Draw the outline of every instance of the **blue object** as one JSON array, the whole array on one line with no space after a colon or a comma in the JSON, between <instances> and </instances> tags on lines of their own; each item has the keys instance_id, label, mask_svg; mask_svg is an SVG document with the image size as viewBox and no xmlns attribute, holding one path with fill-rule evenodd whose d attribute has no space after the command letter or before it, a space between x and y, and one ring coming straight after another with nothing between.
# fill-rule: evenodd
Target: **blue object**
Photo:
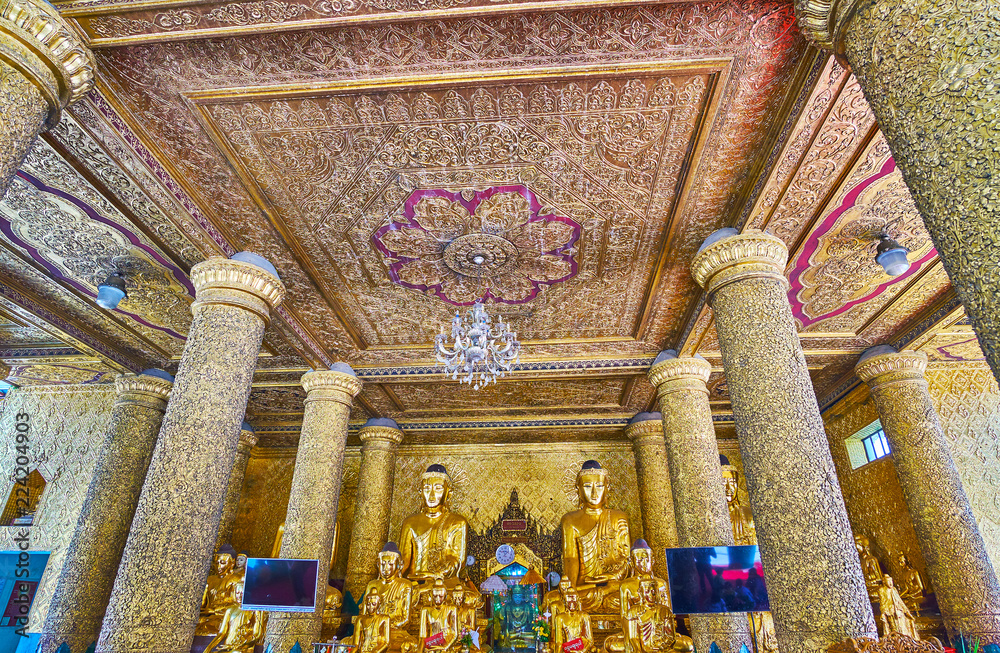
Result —
<instances>
[{"instance_id":1,"label":"blue object","mask_svg":"<svg viewBox=\"0 0 1000 653\"><path fill-rule=\"evenodd\" d=\"M274 266L268 260L257 254L248 251L244 251L236 254L229 258L233 260L251 264L268 272L277 278L280 278Z\"/></svg>"},{"instance_id":2,"label":"blue object","mask_svg":"<svg viewBox=\"0 0 1000 653\"><path fill-rule=\"evenodd\" d=\"M750 651L746 644L745 643L741 645L740 652L738 653L750 653Z\"/></svg>"},{"instance_id":3,"label":"blue object","mask_svg":"<svg viewBox=\"0 0 1000 653\"><path fill-rule=\"evenodd\" d=\"M70 648L67 642L64 641L57 649L56 653L71 653Z\"/></svg>"},{"instance_id":4,"label":"blue object","mask_svg":"<svg viewBox=\"0 0 1000 653\"><path fill-rule=\"evenodd\" d=\"M717 643L713 641L710 648L710 653L722 653L721 649Z\"/></svg>"},{"instance_id":5,"label":"blue object","mask_svg":"<svg viewBox=\"0 0 1000 653\"><path fill-rule=\"evenodd\" d=\"M898 276L904 273L910 268L910 264L907 258L908 250L897 242L887 236L882 236L879 244L877 247L877 253L875 259L883 268L886 273L891 276Z\"/></svg>"},{"instance_id":6,"label":"blue object","mask_svg":"<svg viewBox=\"0 0 1000 653\"><path fill-rule=\"evenodd\" d=\"M98 294L96 300L96 304L102 308L109 310L114 310L126 295L124 278L116 274L112 274L103 283L98 286Z\"/></svg>"},{"instance_id":7,"label":"blue object","mask_svg":"<svg viewBox=\"0 0 1000 653\"><path fill-rule=\"evenodd\" d=\"M302 649L300 644L297 640L296 642L291 648L289 653L302 653Z\"/></svg>"},{"instance_id":8,"label":"blue object","mask_svg":"<svg viewBox=\"0 0 1000 653\"><path fill-rule=\"evenodd\" d=\"M150 376L156 378L162 379L172 383L174 381L174 377L165 371L160 369L155 368L151 368L142 371L140 375Z\"/></svg>"}]
</instances>

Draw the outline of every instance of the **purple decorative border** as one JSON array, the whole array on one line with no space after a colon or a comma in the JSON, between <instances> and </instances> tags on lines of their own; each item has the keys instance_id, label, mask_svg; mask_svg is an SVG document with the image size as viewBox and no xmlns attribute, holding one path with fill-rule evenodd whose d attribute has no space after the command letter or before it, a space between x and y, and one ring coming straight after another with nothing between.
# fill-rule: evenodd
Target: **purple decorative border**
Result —
<instances>
[{"instance_id":1,"label":"purple decorative border","mask_svg":"<svg viewBox=\"0 0 1000 653\"><path fill-rule=\"evenodd\" d=\"M17 176L41 191L57 196L75 205L94 220L111 227L126 237L132 245L147 253L171 272L175 279L185 287L191 297L194 297L194 289L184 272L175 266L151 248L142 243L137 236L120 225L103 217L88 203L59 189L51 187L23 170L18 170ZM53 278L59 279L88 296L96 298L96 294L84 285L73 279L64 275L37 250L15 234L9 220L0 213L0 230L13 242L29 251L33 259L45 268ZM116 310L134 319L147 327L164 332L184 342L187 336L167 327L154 324L134 313L118 308Z\"/></svg>"},{"instance_id":2,"label":"purple decorative border","mask_svg":"<svg viewBox=\"0 0 1000 653\"><path fill-rule=\"evenodd\" d=\"M948 351L951 348L967 344L971 342L978 342L977 336L973 336L966 340L955 342L940 346L934 349L948 360L956 361L971 362L985 361L986 359L984 355L976 358L967 358L960 356L956 356Z\"/></svg>"},{"instance_id":3,"label":"purple decorative border","mask_svg":"<svg viewBox=\"0 0 1000 653\"><path fill-rule=\"evenodd\" d=\"M491 299L495 302L513 305L527 303L538 295L541 284L552 285L563 282L575 276L578 271L578 263L569 251L579 241L582 231L581 225L569 218L552 214L540 215L541 205L532 191L522 185L494 186L482 191L477 191L471 200L466 200L460 193L437 189L416 189L403 204L403 216L407 222L391 222L377 230L372 237L373 246L388 259L394 259L388 269L391 280L398 285L423 292L431 292L447 303L457 306L470 306L477 302ZM519 300L509 300L494 294L489 289L479 298L471 302L456 302L445 295L441 284L431 285L405 283L398 274L402 267L419 259L401 256L384 245L381 241L382 236L388 232L404 228L417 229L430 233L416 221L414 208L419 201L428 197L440 197L463 206L473 216L482 202L500 193L516 193L528 200L532 215L525 224L536 222L559 222L569 225L574 231L569 241L554 249L540 254L558 256L570 262L571 271L561 278L549 281L530 280L534 288L526 298Z\"/></svg>"},{"instance_id":4,"label":"purple decorative border","mask_svg":"<svg viewBox=\"0 0 1000 653\"><path fill-rule=\"evenodd\" d=\"M863 191L880 179L894 172L896 168L894 160L891 156L881 168L879 172L867 178L852 189L845 197L840 206L829 215L810 235L795 262L795 266L789 274L790 288L788 296L793 308L793 314L801 323L803 328L823 320L837 316L881 294L888 287L904 280L917 273L923 265L937 256L937 251L933 248L924 256L912 264L907 272L891 279L880 285L870 293L858 299L848 302L837 310L812 318L805 315L803 303L799 300L798 295L804 287L801 277L810 266L810 258L818 250L820 237L829 232L843 213L852 208Z\"/></svg>"}]
</instances>

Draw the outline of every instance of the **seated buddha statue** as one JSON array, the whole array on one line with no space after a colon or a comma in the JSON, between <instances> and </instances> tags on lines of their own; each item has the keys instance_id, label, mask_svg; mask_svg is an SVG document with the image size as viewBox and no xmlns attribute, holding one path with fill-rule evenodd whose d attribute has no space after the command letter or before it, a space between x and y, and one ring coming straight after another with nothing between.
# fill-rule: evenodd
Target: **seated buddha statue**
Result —
<instances>
[{"instance_id":1,"label":"seated buddha statue","mask_svg":"<svg viewBox=\"0 0 1000 653\"><path fill-rule=\"evenodd\" d=\"M561 611L565 609L565 597L566 593L572 590L572 585L567 576L563 575L560 580L559 584L556 588L545 593L542 603L542 613L550 613L550 619ZM579 601L579 596L577 593L577 598Z\"/></svg>"},{"instance_id":2,"label":"seated buddha statue","mask_svg":"<svg viewBox=\"0 0 1000 653\"><path fill-rule=\"evenodd\" d=\"M221 617L221 626L218 634L204 649L205 653L253 653L254 647L262 641L265 633L267 618L267 612L241 609L244 587L241 583L233 587L232 601Z\"/></svg>"},{"instance_id":3,"label":"seated buddha statue","mask_svg":"<svg viewBox=\"0 0 1000 653\"><path fill-rule=\"evenodd\" d=\"M223 577L216 594L221 595L233 596L237 585L243 587L245 582L246 566L248 555L245 551L236 555L233 564L231 571L224 577Z\"/></svg>"},{"instance_id":4,"label":"seated buddha statue","mask_svg":"<svg viewBox=\"0 0 1000 653\"><path fill-rule=\"evenodd\" d=\"M416 648L416 640L406 631L410 623L413 598L413 582L401 577L401 554L395 542L387 542L378 555L378 565L379 577L369 582L366 587L364 597L373 592L380 594L379 611L390 619L390 651L408 651ZM363 614L366 609L366 603L363 597L361 609Z\"/></svg>"},{"instance_id":5,"label":"seated buddha statue","mask_svg":"<svg viewBox=\"0 0 1000 653\"><path fill-rule=\"evenodd\" d=\"M628 522L625 513L606 507L609 485L607 472L596 461L587 460L577 475L577 488L580 508L564 515L561 521L561 528L563 544L562 557L563 571L580 597L583 609L588 612L617 609L619 584L627 572L630 540Z\"/></svg>"},{"instance_id":6,"label":"seated buddha statue","mask_svg":"<svg viewBox=\"0 0 1000 653\"><path fill-rule=\"evenodd\" d=\"M213 557L212 568L206 582L199 620L196 630L196 635L215 635L219 633L222 625L222 617L226 610L233 602L232 585L225 585L225 581L229 577L235 566L235 551L229 545L223 545Z\"/></svg>"},{"instance_id":7,"label":"seated buddha statue","mask_svg":"<svg viewBox=\"0 0 1000 653\"><path fill-rule=\"evenodd\" d=\"M867 590L871 601L876 604L878 600L878 590L883 578L883 573L878 561L871 552L869 539L863 535L855 535L856 548L859 556Z\"/></svg>"},{"instance_id":8,"label":"seated buddha statue","mask_svg":"<svg viewBox=\"0 0 1000 653\"><path fill-rule=\"evenodd\" d=\"M406 518L401 525L399 543L401 558L402 576L421 585L428 585L440 579L448 590L460 585L459 573L465 564L468 523L466 518L449 510L449 500L451 489L451 479L442 465L432 464L422 476L422 491L423 507L421 511ZM427 588L423 587L417 591L426 594Z\"/></svg>"},{"instance_id":9,"label":"seated buddha statue","mask_svg":"<svg viewBox=\"0 0 1000 653\"><path fill-rule=\"evenodd\" d=\"M447 589L442 579L435 579L431 589L431 605L421 608L420 621L420 630L419 653L426 651L446 651L454 645L459 635L457 609L451 602L446 601Z\"/></svg>"},{"instance_id":10,"label":"seated buddha statue","mask_svg":"<svg viewBox=\"0 0 1000 653\"><path fill-rule=\"evenodd\" d=\"M506 606L505 615L507 642L508 648L522 648L531 645L535 638L533 627L533 618L531 606L525 599L525 587L518 585L511 587L511 599Z\"/></svg>"},{"instance_id":11,"label":"seated buddha statue","mask_svg":"<svg viewBox=\"0 0 1000 653\"><path fill-rule=\"evenodd\" d=\"M653 583L658 597L661 589L666 592L668 587L666 581L653 575L652 571L653 553L647 542L643 539L638 539L633 543L630 553L630 572L628 577L621 581L619 593L621 607L641 602L642 583L648 581Z\"/></svg>"},{"instance_id":12,"label":"seated buddha statue","mask_svg":"<svg viewBox=\"0 0 1000 653\"><path fill-rule=\"evenodd\" d=\"M880 608L880 617L883 628L883 636L893 632L904 634L916 640L920 639L915 626L915 620L899 593L890 575L884 573L882 582L879 586L877 596Z\"/></svg>"},{"instance_id":13,"label":"seated buddha statue","mask_svg":"<svg viewBox=\"0 0 1000 653\"><path fill-rule=\"evenodd\" d=\"M623 632L608 637L605 641L604 650L608 653L657 653L664 651L690 652L694 650L693 643L690 638L676 634L674 616L668 606L664 605L666 599L655 578L639 581L639 595L627 605L623 603L620 610Z\"/></svg>"},{"instance_id":14,"label":"seated buddha statue","mask_svg":"<svg viewBox=\"0 0 1000 653\"><path fill-rule=\"evenodd\" d=\"M734 465L722 465L722 473L724 481L724 488L736 545L748 545L757 543L754 521L749 507L743 506L739 496L739 472Z\"/></svg>"},{"instance_id":15,"label":"seated buddha statue","mask_svg":"<svg viewBox=\"0 0 1000 653\"><path fill-rule=\"evenodd\" d=\"M900 579L897 585L899 592L907 606L914 614L918 613L921 605L924 599L924 585L918 571L914 568L905 554L900 553L898 559L901 570Z\"/></svg>"},{"instance_id":16,"label":"seated buddha statue","mask_svg":"<svg viewBox=\"0 0 1000 653\"><path fill-rule=\"evenodd\" d=\"M562 596L563 605L559 613L553 615L551 629L552 653L589 653L593 650L594 640L592 632L591 621L589 615L582 611L578 594L570 588Z\"/></svg>"},{"instance_id":17,"label":"seated buddha statue","mask_svg":"<svg viewBox=\"0 0 1000 653\"><path fill-rule=\"evenodd\" d=\"M343 604L343 595L341 591L335 587L328 584L326 590L322 615L322 623L321 638L326 639L333 637L338 630L342 622L341 612Z\"/></svg>"},{"instance_id":18,"label":"seated buddha statue","mask_svg":"<svg viewBox=\"0 0 1000 653\"><path fill-rule=\"evenodd\" d=\"M356 648L352 649L358 653L387 653L390 646L390 617L380 609L383 597L376 587L365 592L361 613L354 618L354 632L349 643Z\"/></svg>"}]
</instances>

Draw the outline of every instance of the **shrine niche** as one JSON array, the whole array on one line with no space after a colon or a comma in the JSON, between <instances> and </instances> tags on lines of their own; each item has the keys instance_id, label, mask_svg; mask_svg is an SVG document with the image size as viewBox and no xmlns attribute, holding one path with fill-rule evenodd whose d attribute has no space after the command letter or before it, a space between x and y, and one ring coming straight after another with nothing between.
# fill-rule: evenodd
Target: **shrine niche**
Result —
<instances>
[{"instance_id":1,"label":"shrine niche","mask_svg":"<svg viewBox=\"0 0 1000 653\"><path fill-rule=\"evenodd\" d=\"M511 492L509 501L495 521L484 531L469 533L469 551L476 561L468 567L469 579L478 586L488 577L510 562L497 566L496 552L501 545L506 544L512 546L525 562L537 565L535 571L547 577L550 572L562 573L561 553L562 541L559 529L546 530L539 525L537 521L520 503L518 492L516 488Z\"/></svg>"}]
</instances>

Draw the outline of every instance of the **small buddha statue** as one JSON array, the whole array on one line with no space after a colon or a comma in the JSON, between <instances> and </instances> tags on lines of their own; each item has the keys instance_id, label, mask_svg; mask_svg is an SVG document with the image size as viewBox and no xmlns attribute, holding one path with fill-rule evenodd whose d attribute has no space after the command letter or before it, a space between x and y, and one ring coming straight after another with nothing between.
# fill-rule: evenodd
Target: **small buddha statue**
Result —
<instances>
[{"instance_id":1,"label":"small buddha statue","mask_svg":"<svg viewBox=\"0 0 1000 653\"><path fill-rule=\"evenodd\" d=\"M417 642L407 631L410 622L413 605L414 583L401 577L401 554L395 542L387 542L378 555L378 565L379 577L369 582L365 591L365 597L371 592L376 592L381 596L379 610L390 619L390 650L395 651L408 651L416 648ZM362 604L362 613L366 609L364 598Z\"/></svg>"},{"instance_id":2,"label":"small buddha statue","mask_svg":"<svg viewBox=\"0 0 1000 653\"><path fill-rule=\"evenodd\" d=\"M196 630L196 635L216 635L221 631L223 613L233 602L232 585L223 585L235 566L235 552L230 545L223 545L213 557L212 568L206 582L199 620Z\"/></svg>"},{"instance_id":3,"label":"small buddha statue","mask_svg":"<svg viewBox=\"0 0 1000 653\"><path fill-rule=\"evenodd\" d=\"M570 588L562 597L563 606L559 613L552 617L551 631L552 653L590 653L593 649L594 639L589 615L582 611L578 594Z\"/></svg>"},{"instance_id":4,"label":"small buddha statue","mask_svg":"<svg viewBox=\"0 0 1000 653\"><path fill-rule=\"evenodd\" d=\"M265 633L267 618L267 613L262 611L241 610L244 588L242 584L233 586L232 601L222 615L220 630L213 640L204 648L204 653L253 653L254 647L262 641Z\"/></svg>"},{"instance_id":5,"label":"small buddha statue","mask_svg":"<svg viewBox=\"0 0 1000 653\"><path fill-rule=\"evenodd\" d=\"M234 588L238 585L242 587L245 583L246 567L248 556L247 552L243 551L236 555L234 561L232 569L222 580L217 591L218 595L226 595L232 597L234 593Z\"/></svg>"},{"instance_id":6,"label":"small buddha statue","mask_svg":"<svg viewBox=\"0 0 1000 653\"><path fill-rule=\"evenodd\" d=\"M653 553L647 542L643 539L638 539L633 543L630 553L630 573L628 577L621 581L619 592L622 607L640 602L641 584L647 581L653 582L658 596L660 589L666 591L668 586L664 580L653 575L652 571Z\"/></svg>"},{"instance_id":7,"label":"small buddha statue","mask_svg":"<svg viewBox=\"0 0 1000 653\"><path fill-rule=\"evenodd\" d=\"M322 637L326 638L334 635L340 627L342 621L341 612L343 601L343 595L340 590L333 586L328 584L326 590L322 615Z\"/></svg>"},{"instance_id":8,"label":"small buddha statue","mask_svg":"<svg viewBox=\"0 0 1000 653\"><path fill-rule=\"evenodd\" d=\"M898 586L898 590L907 606L912 613L918 613L924 598L924 585L921 577L918 571L914 568L906 555L900 552L898 560L901 571Z\"/></svg>"},{"instance_id":9,"label":"small buddha statue","mask_svg":"<svg viewBox=\"0 0 1000 653\"><path fill-rule=\"evenodd\" d=\"M734 535L735 545L748 545L757 543L754 521L749 507L743 506L739 496L739 472L735 466L724 463L722 470L726 498Z\"/></svg>"},{"instance_id":10,"label":"small buddha statue","mask_svg":"<svg viewBox=\"0 0 1000 653\"><path fill-rule=\"evenodd\" d=\"M460 584L459 575L466 561L466 547L469 525L465 517L450 511L449 500L452 484L445 468L439 464L432 464L422 476L422 490L423 506L422 511L406 518L401 525L399 544L403 577L421 584L429 584L436 580L442 580L448 590Z\"/></svg>"},{"instance_id":11,"label":"small buddha statue","mask_svg":"<svg viewBox=\"0 0 1000 653\"><path fill-rule=\"evenodd\" d=\"M572 585L568 577L563 574L557 587L545 593L542 603L542 613L548 613L553 617L561 611L565 609L565 596L568 591L572 590ZM576 598L579 599L579 594Z\"/></svg>"},{"instance_id":12,"label":"small buddha statue","mask_svg":"<svg viewBox=\"0 0 1000 653\"><path fill-rule=\"evenodd\" d=\"M351 643L355 648L355 653L387 653L390 646L390 617L379 610L383 598L377 589L372 589L365 594L361 613L354 618L354 633L351 638Z\"/></svg>"},{"instance_id":13,"label":"small buddha statue","mask_svg":"<svg viewBox=\"0 0 1000 653\"><path fill-rule=\"evenodd\" d=\"M580 597L583 609L589 612L617 609L619 584L628 571L630 537L626 513L606 507L609 485L607 472L596 461L587 460L577 475L577 486L580 508L563 516L561 523L563 546L562 556L563 570Z\"/></svg>"},{"instance_id":14,"label":"small buddha statue","mask_svg":"<svg viewBox=\"0 0 1000 653\"><path fill-rule=\"evenodd\" d=\"M892 577L884 573L882 581L878 588L877 596L880 608L880 618L882 623L884 636L893 631L906 635L916 640L920 639L915 626L914 618L894 584Z\"/></svg>"},{"instance_id":15,"label":"small buddha statue","mask_svg":"<svg viewBox=\"0 0 1000 653\"><path fill-rule=\"evenodd\" d=\"M878 589L882 582L883 574L879 563L870 550L870 543L868 538L863 535L856 535L855 540L858 553L870 600L874 603L878 601Z\"/></svg>"},{"instance_id":16,"label":"small buddha statue","mask_svg":"<svg viewBox=\"0 0 1000 653\"><path fill-rule=\"evenodd\" d=\"M676 634L673 614L663 603L666 597L661 597L661 590L655 579L647 579L639 582L639 595L627 605L623 602L621 609L621 617L623 632L610 636L605 640L604 649L607 653L657 653L664 651L690 652L694 650L692 639Z\"/></svg>"},{"instance_id":17,"label":"small buddha statue","mask_svg":"<svg viewBox=\"0 0 1000 653\"><path fill-rule=\"evenodd\" d=\"M420 622L420 633L419 652L430 651L446 651L454 645L459 635L456 606L446 601L447 589L442 579L435 579L431 589L431 605L421 609Z\"/></svg>"},{"instance_id":18,"label":"small buddha statue","mask_svg":"<svg viewBox=\"0 0 1000 653\"><path fill-rule=\"evenodd\" d=\"M532 626L532 611L531 606L525 599L525 587L516 584L511 590L511 601L507 604L505 620L506 624L506 632L509 638L509 647L518 648L529 646L534 640L535 635Z\"/></svg>"}]
</instances>

